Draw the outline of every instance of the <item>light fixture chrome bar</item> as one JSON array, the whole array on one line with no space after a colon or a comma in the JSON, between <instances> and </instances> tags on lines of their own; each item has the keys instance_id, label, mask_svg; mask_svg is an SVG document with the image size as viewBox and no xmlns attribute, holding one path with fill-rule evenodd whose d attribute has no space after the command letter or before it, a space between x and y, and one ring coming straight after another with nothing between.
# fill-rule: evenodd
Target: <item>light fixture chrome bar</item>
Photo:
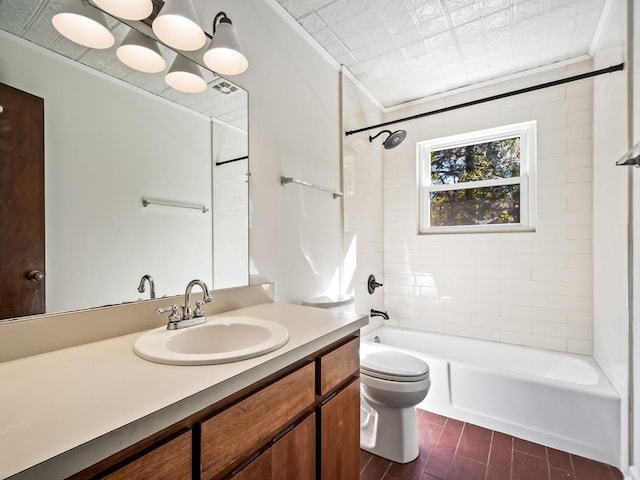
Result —
<instances>
[{"instance_id":1,"label":"light fixture chrome bar","mask_svg":"<svg viewBox=\"0 0 640 480\"><path fill-rule=\"evenodd\" d=\"M327 192L332 194L334 199L344 196L342 192L337 192L333 190L314 184L304 181L290 177L281 176L281 185L284 186L291 183L294 183L320 190Z\"/></svg>"},{"instance_id":2,"label":"light fixture chrome bar","mask_svg":"<svg viewBox=\"0 0 640 480\"><path fill-rule=\"evenodd\" d=\"M201 210L203 214L206 213L210 210L206 206L202 205L185 203L176 202L156 199L142 198L142 203L143 207L147 207L150 205L157 205L181 208Z\"/></svg>"}]
</instances>

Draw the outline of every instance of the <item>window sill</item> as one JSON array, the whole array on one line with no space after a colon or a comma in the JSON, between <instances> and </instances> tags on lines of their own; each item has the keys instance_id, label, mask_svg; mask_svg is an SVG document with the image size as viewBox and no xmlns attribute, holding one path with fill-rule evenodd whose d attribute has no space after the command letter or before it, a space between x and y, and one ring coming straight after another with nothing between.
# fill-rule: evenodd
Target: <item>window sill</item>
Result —
<instances>
[{"instance_id":1,"label":"window sill","mask_svg":"<svg viewBox=\"0 0 640 480\"><path fill-rule=\"evenodd\" d=\"M417 233L421 236L426 235L451 234L467 234L490 233L499 233L497 234L522 232L529 233L537 231L534 226L514 225L503 225L499 226L469 226L433 227Z\"/></svg>"}]
</instances>

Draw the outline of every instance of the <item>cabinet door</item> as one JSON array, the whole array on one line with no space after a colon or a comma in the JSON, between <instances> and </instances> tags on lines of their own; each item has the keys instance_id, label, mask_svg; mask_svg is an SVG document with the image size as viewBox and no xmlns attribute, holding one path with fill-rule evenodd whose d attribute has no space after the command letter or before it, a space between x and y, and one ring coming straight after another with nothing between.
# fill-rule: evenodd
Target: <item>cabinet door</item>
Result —
<instances>
[{"instance_id":1,"label":"cabinet door","mask_svg":"<svg viewBox=\"0 0 640 480\"><path fill-rule=\"evenodd\" d=\"M207 480L220 477L257 451L283 430L307 409L311 410L315 401L314 385L315 381L315 365L311 363L303 367L248 397L201 424L202 479Z\"/></svg>"},{"instance_id":2,"label":"cabinet door","mask_svg":"<svg viewBox=\"0 0 640 480\"><path fill-rule=\"evenodd\" d=\"M359 450L360 422L360 383L358 378L347 387L320 407L321 429L321 480L357 480L359 476L359 464L360 454Z\"/></svg>"},{"instance_id":3,"label":"cabinet door","mask_svg":"<svg viewBox=\"0 0 640 480\"><path fill-rule=\"evenodd\" d=\"M231 477L234 480L268 480L272 478L272 452L270 448L262 454L241 471Z\"/></svg>"},{"instance_id":4,"label":"cabinet door","mask_svg":"<svg viewBox=\"0 0 640 480\"><path fill-rule=\"evenodd\" d=\"M191 432L187 432L164 444L103 478L107 480L147 480L152 478L156 480L192 480L192 458L191 453L192 449Z\"/></svg>"},{"instance_id":5,"label":"cabinet door","mask_svg":"<svg viewBox=\"0 0 640 480\"><path fill-rule=\"evenodd\" d=\"M234 480L315 480L316 471L315 464L315 414L312 414L279 439L267 450L243 469L231 477Z\"/></svg>"},{"instance_id":6,"label":"cabinet door","mask_svg":"<svg viewBox=\"0 0 640 480\"><path fill-rule=\"evenodd\" d=\"M272 448L272 480L311 480L315 479L316 471L316 462L315 429L316 415L312 414L275 443Z\"/></svg>"}]
</instances>

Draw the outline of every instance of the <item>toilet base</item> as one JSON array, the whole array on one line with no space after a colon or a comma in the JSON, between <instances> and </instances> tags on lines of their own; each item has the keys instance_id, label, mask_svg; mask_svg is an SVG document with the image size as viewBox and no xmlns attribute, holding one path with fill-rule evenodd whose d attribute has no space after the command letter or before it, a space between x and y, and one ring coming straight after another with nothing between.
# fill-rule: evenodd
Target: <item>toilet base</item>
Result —
<instances>
[{"instance_id":1,"label":"toilet base","mask_svg":"<svg viewBox=\"0 0 640 480\"><path fill-rule=\"evenodd\" d=\"M367 422L363 422L361 430L361 448L366 451L397 463L407 463L416 459L419 455L418 438L417 415L415 407L403 408L389 408L367 402L363 397L361 401L365 403L365 408L374 410Z\"/></svg>"}]
</instances>

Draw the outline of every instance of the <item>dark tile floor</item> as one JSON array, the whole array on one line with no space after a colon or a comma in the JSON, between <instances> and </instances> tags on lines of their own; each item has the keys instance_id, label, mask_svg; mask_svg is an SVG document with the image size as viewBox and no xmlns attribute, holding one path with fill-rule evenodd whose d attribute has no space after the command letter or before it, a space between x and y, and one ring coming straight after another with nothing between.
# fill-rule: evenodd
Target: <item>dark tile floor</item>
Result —
<instances>
[{"instance_id":1,"label":"dark tile floor","mask_svg":"<svg viewBox=\"0 0 640 480\"><path fill-rule=\"evenodd\" d=\"M417 459L407 464L397 464L361 450L361 480L566 480L622 480L623 474L614 467L496 432L424 411L418 410L420 453Z\"/></svg>"}]
</instances>

